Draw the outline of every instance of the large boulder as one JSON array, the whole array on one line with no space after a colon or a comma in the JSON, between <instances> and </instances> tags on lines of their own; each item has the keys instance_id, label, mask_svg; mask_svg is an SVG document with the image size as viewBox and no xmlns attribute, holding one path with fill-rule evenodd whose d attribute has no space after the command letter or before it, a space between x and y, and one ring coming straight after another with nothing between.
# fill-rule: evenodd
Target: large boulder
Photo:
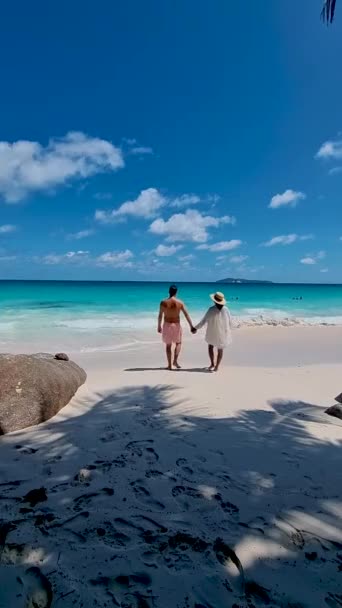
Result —
<instances>
[{"instance_id":1,"label":"large boulder","mask_svg":"<svg viewBox=\"0 0 342 608\"><path fill-rule=\"evenodd\" d=\"M334 406L330 406L326 411L326 413L334 417L338 418L342 420L342 406L340 405L332 405Z\"/></svg>"},{"instance_id":2,"label":"large boulder","mask_svg":"<svg viewBox=\"0 0 342 608\"><path fill-rule=\"evenodd\" d=\"M42 353L30 355L22 355L0 354L0 435L40 423L49 419L68 403L81 385L86 381L86 372L71 361L56 359L53 355Z\"/></svg>"}]
</instances>

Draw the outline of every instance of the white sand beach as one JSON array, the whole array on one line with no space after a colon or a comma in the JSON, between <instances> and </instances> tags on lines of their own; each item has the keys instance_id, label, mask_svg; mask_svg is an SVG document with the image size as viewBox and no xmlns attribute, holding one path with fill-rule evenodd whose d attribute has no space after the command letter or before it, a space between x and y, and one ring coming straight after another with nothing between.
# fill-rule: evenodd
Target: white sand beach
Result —
<instances>
[{"instance_id":1,"label":"white sand beach","mask_svg":"<svg viewBox=\"0 0 342 608\"><path fill-rule=\"evenodd\" d=\"M71 355L88 372L88 380L69 405L48 423L0 437L0 607L9 608L32 606L74 607L113 606L144 608L230 608L270 606L276 608L336 608L342 606L342 479L341 464L342 422L323 413L342 389L340 357L342 328L277 328L246 329L235 332L233 348L226 353L223 367L217 375L204 372L207 359L203 337L186 337L181 371L164 371L164 352L157 335L150 334L138 345L123 345L113 352L85 352Z\"/></svg>"}]
</instances>

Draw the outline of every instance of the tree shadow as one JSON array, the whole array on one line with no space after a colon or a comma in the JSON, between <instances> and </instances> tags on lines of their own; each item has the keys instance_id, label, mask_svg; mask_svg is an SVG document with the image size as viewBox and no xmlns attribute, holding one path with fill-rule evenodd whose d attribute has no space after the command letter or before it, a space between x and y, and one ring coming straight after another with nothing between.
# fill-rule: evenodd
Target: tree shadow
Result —
<instances>
[{"instance_id":1,"label":"tree shadow","mask_svg":"<svg viewBox=\"0 0 342 608\"><path fill-rule=\"evenodd\" d=\"M325 416L321 408L312 404L272 399L269 411L253 409L242 411L235 417L217 418L183 414L191 406L180 395L178 387L170 385L130 386L96 396L95 402L90 408L86 398L76 398L76 407L34 429L5 436L0 443L2 486L0 512L2 520L11 526L0 557L0 566L38 564L53 584L56 605L69 593L75 606L112 605L140 608L185 607L270 606L274 608L317 608L339 606L342 572L341 489L342 485L340 421ZM43 483L48 499L33 506L22 501L30 490L40 488ZM324 439L318 439L314 426L324 424ZM44 557L41 565L36 557L40 552Z\"/></svg>"}]
</instances>

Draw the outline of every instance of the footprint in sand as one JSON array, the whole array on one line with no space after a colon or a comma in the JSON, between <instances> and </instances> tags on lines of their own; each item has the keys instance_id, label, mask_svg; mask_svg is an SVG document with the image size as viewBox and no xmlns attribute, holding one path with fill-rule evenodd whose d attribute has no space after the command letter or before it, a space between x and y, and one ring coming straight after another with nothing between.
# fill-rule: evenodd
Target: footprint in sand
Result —
<instances>
[{"instance_id":1,"label":"footprint in sand","mask_svg":"<svg viewBox=\"0 0 342 608\"><path fill-rule=\"evenodd\" d=\"M93 586L102 587L106 594L112 598L112 603L117 606L126 606L132 608L150 608L153 602L153 598L151 589L152 583L152 579L148 573L135 573L131 574L121 574L115 577L100 576L96 579L89 580Z\"/></svg>"},{"instance_id":2,"label":"footprint in sand","mask_svg":"<svg viewBox=\"0 0 342 608\"><path fill-rule=\"evenodd\" d=\"M197 509L199 504L195 505L192 499L202 499L202 506L204 506L203 498L204 498L200 491L194 488L188 486L178 485L172 488L172 496L177 499L183 509L184 508L186 510L193 509L197 507Z\"/></svg>"},{"instance_id":3,"label":"footprint in sand","mask_svg":"<svg viewBox=\"0 0 342 608\"><path fill-rule=\"evenodd\" d=\"M182 531L178 531L168 535L153 534L152 532L144 534L144 538L149 547L143 554L143 559L146 566L151 567L158 568L161 563L169 569L177 571L192 570L200 555L203 554L204 563L207 563L210 550L210 543L199 537L196 537Z\"/></svg>"},{"instance_id":4,"label":"footprint in sand","mask_svg":"<svg viewBox=\"0 0 342 608\"><path fill-rule=\"evenodd\" d=\"M159 460L159 456L155 451L152 446L153 440L149 439L147 440L141 440L129 442L126 446L126 449L130 451L132 455L139 457L139 458L144 457L148 464L153 464Z\"/></svg>"},{"instance_id":5,"label":"footprint in sand","mask_svg":"<svg viewBox=\"0 0 342 608\"><path fill-rule=\"evenodd\" d=\"M130 483L135 495L136 499L141 503L149 508L161 510L165 509L165 505L152 497L148 489L144 486L144 482L141 480L137 480Z\"/></svg>"},{"instance_id":6,"label":"footprint in sand","mask_svg":"<svg viewBox=\"0 0 342 608\"><path fill-rule=\"evenodd\" d=\"M228 501L224 501L222 497L218 492L214 497L216 501L217 501L224 512L229 514L230 515L237 517L239 513L239 508L235 505L232 503Z\"/></svg>"},{"instance_id":7,"label":"footprint in sand","mask_svg":"<svg viewBox=\"0 0 342 608\"><path fill-rule=\"evenodd\" d=\"M74 499L74 509L75 511L84 509L85 506L91 508L95 504L103 499L103 497L110 497L114 495L114 489L105 487L101 490L97 492L90 493L86 493L79 496Z\"/></svg>"},{"instance_id":8,"label":"footprint in sand","mask_svg":"<svg viewBox=\"0 0 342 608\"><path fill-rule=\"evenodd\" d=\"M184 458L179 458L176 462L177 467L179 467L183 473L184 473L187 475L193 475L193 469L189 466L188 461Z\"/></svg>"}]
</instances>

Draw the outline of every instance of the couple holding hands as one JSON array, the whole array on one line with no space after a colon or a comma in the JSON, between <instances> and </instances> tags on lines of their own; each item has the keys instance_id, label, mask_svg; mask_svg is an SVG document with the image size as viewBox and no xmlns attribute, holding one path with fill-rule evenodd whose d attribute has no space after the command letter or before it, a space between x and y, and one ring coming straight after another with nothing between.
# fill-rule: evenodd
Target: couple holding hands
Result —
<instances>
[{"instance_id":1,"label":"couple holding hands","mask_svg":"<svg viewBox=\"0 0 342 608\"><path fill-rule=\"evenodd\" d=\"M176 285L171 285L169 289L169 297L162 301L160 305L158 319L158 332L162 334L163 341L166 346L167 363L168 363L167 369L172 371L173 367L180 370L180 366L178 361L182 345L182 328L180 322L180 313L183 313L190 327L192 333L196 334L199 329L206 325L206 332L205 339L208 345L208 351L210 362L209 371L218 371L223 355L223 351L226 346L232 342L231 331L232 324L230 313L226 305L225 295L220 292L210 295L214 303L208 310L200 322L194 326L190 316L183 302L177 298L178 289ZM216 361L214 351L215 347L217 350ZM175 345L174 351L172 354L172 345Z\"/></svg>"}]
</instances>

